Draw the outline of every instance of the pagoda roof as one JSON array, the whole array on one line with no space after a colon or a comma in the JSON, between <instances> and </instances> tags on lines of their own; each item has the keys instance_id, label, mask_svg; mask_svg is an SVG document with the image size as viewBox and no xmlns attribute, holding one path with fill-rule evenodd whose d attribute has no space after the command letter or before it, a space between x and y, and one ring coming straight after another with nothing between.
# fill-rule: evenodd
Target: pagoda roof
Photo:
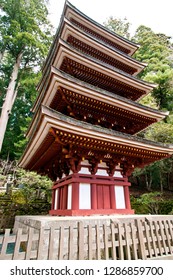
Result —
<instances>
[{"instance_id":1,"label":"pagoda roof","mask_svg":"<svg viewBox=\"0 0 173 280\"><path fill-rule=\"evenodd\" d=\"M76 20L78 19L82 20L83 25L84 23L91 26L92 30L94 28L96 28L99 33L106 37L109 37L109 39L118 42L122 47L126 47L129 51L130 56L131 55L138 49L139 45L140 44L137 44L112 31L101 24L92 19L78 9L68 1L65 2L64 11L64 15L68 18L72 17Z\"/></svg>"},{"instance_id":2,"label":"pagoda roof","mask_svg":"<svg viewBox=\"0 0 173 280\"><path fill-rule=\"evenodd\" d=\"M47 80L47 86L45 86L40 94L37 99L35 105L33 109L36 113L38 111L40 104L42 104L50 107L56 109L56 105L59 111L61 111L62 103L64 98L58 91L59 89L68 91L72 98L73 99L72 104L79 103L84 100L83 98L85 97L85 101L80 109L82 115L86 107L85 102L89 105L86 110L88 110L90 102L92 104L91 109L93 112L93 105L96 100L98 102L94 104L99 104L99 113L103 113L108 116L110 110L115 122L116 116L119 118L121 123L123 121L122 114L125 118L126 114L128 119L127 121L128 123L131 121L130 127L134 126L133 127L134 134L142 130L151 124L162 119L168 115L168 112L164 112L151 108L142 105L128 99L91 85L87 83L73 77L53 67L51 67L51 76ZM69 100L65 101L69 104ZM76 97L78 100L74 101ZM94 113L95 115L96 111L96 107ZM103 110L104 106L106 111Z\"/></svg>"},{"instance_id":3,"label":"pagoda roof","mask_svg":"<svg viewBox=\"0 0 173 280\"><path fill-rule=\"evenodd\" d=\"M112 157L119 158L123 161L131 159L134 165L137 159L139 164L139 160L142 165L150 164L150 163L170 156L173 152L173 146L171 145L156 143L152 141L142 139L138 137L129 135L84 122L76 120L70 117L68 117L45 106L40 107L41 111L39 117L34 125L30 139L25 151L20 161L19 165L24 168L37 171L41 170L46 165L54 158L61 154L62 148L73 147L77 152L81 147L88 157L94 156L100 152L102 154L103 160L111 160Z\"/></svg>"},{"instance_id":4,"label":"pagoda roof","mask_svg":"<svg viewBox=\"0 0 173 280\"><path fill-rule=\"evenodd\" d=\"M87 73L88 71L91 77L89 79L91 84L100 86L99 87L115 93L118 92L118 87L120 90L120 95L123 94L127 96L125 97L134 100L138 100L150 92L156 85L139 79L120 70L110 65L83 53L74 48L64 41L60 39L59 42L59 49L53 66L73 75L77 77L80 76L81 80L88 82ZM98 76L99 81L97 81L96 76ZM110 84L108 86L104 83ZM67 63L69 65L67 68ZM82 74L84 74L84 78ZM110 88L109 90L106 88Z\"/></svg>"},{"instance_id":5,"label":"pagoda roof","mask_svg":"<svg viewBox=\"0 0 173 280\"><path fill-rule=\"evenodd\" d=\"M124 53L117 49L116 49L102 41L98 38L96 38L91 34L87 33L79 28L71 22L68 19L64 18L64 23L62 27L62 30L60 34L60 38L65 41L68 41L69 36L74 37L77 42L77 40L79 41L80 39L80 44L79 43L77 44L81 46L83 44L81 43L86 44L89 53L89 45L90 47L90 52L91 52L93 48L94 55L96 52L100 53L105 53L109 58L110 56L110 61L115 60L120 62L130 69L133 75L137 75L138 73L142 71L147 64L139 61ZM56 50L54 55L55 56L56 54Z\"/></svg>"},{"instance_id":6,"label":"pagoda roof","mask_svg":"<svg viewBox=\"0 0 173 280\"><path fill-rule=\"evenodd\" d=\"M43 71L44 70L51 64L52 64L52 59L54 55L54 53L56 49L56 45L58 41L61 36L61 33L63 29L64 22L67 22L77 30L80 30L81 34L83 32L86 36L86 34L93 40L97 41L102 44L105 44L106 47L108 47L113 50L120 54L125 56L128 52L128 56L131 55L138 49L139 45L113 32L102 25L98 23L81 12L69 2L67 1L66 0L64 7L59 26L56 33L54 37L54 40L48 54L47 58L43 67ZM82 18L82 22L86 21L87 25L88 23L92 24L92 31L95 26L99 31L99 32L103 33L103 36L110 37L111 35L111 39L119 42L122 48L126 45L129 50L126 52L122 52L121 49L116 49L118 48L112 46L106 41L101 40L101 37L97 37L93 36L91 32L87 32L76 25L75 26L74 22L70 21L69 14L70 16L70 10L74 14L76 19L76 15L80 16ZM144 67L147 65L143 63Z\"/></svg>"}]
</instances>

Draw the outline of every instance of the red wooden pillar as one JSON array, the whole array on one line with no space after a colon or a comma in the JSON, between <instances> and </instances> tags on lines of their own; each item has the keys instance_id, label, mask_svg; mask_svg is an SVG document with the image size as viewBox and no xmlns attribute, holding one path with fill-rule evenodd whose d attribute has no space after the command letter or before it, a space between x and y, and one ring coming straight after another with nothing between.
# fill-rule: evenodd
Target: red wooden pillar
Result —
<instances>
[{"instance_id":1,"label":"red wooden pillar","mask_svg":"<svg viewBox=\"0 0 173 280\"><path fill-rule=\"evenodd\" d=\"M59 187L58 190L58 209L64 209L62 208L63 202L63 191L62 187Z\"/></svg>"},{"instance_id":2,"label":"red wooden pillar","mask_svg":"<svg viewBox=\"0 0 173 280\"><path fill-rule=\"evenodd\" d=\"M72 210L79 210L79 184L78 182L74 182L72 185Z\"/></svg>"},{"instance_id":3,"label":"red wooden pillar","mask_svg":"<svg viewBox=\"0 0 173 280\"><path fill-rule=\"evenodd\" d=\"M55 193L56 189L52 189L52 199L51 210L54 210L55 202Z\"/></svg>"},{"instance_id":4,"label":"red wooden pillar","mask_svg":"<svg viewBox=\"0 0 173 280\"><path fill-rule=\"evenodd\" d=\"M130 197L129 190L129 186L124 186L124 191L125 201L126 209L131 209Z\"/></svg>"},{"instance_id":5,"label":"red wooden pillar","mask_svg":"<svg viewBox=\"0 0 173 280\"><path fill-rule=\"evenodd\" d=\"M67 202L68 190L68 186L66 186L68 185L64 186L62 192L63 190L62 204L62 209L67 209Z\"/></svg>"}]
</instances>

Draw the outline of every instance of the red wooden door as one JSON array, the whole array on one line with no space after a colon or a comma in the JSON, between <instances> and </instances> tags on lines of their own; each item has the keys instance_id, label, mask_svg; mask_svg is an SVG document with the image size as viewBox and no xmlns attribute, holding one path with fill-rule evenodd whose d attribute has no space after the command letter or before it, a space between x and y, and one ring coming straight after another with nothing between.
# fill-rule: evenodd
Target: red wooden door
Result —
<instances>
[{"instance_id":1,"label":"red wooden door","mask_svg":"<svg viewBox=\"0 0 173 280\"><path fill-rule=\"evenodd\" d=\"M111 208L110 199L110 186L106 185L97 185L97 208L100 209L109 209Z\"/></svg>"}]
</instances>

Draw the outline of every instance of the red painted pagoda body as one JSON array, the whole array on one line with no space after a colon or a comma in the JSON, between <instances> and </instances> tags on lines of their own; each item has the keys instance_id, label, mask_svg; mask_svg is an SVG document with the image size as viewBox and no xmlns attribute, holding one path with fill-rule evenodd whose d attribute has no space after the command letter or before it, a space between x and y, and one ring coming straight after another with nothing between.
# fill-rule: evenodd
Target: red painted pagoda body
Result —
<instances>
[{"instance_id":1,"label":"red painted pagoda body","mask_svg":"<svg viewBox=\"0 0 173 280\"><path fill-rule=\"evenodd\" d=\"M43 75L38 88L39 94L33 109L35 115L28 131L29 142L20 162L20 166L49 176L54 182L52 194L52 204L51 215L129 214L133 213L130 202L128 177L135 167L142 167L155 161L168 157L173 151L172 147L141 139L134 135L155 122L164 118L167 114L141 105L136 102L153 89L154 85L140 80L135 76L146 66L131 57L139 46L115 34L92 20L75 8L67 1L65 5L60 25L43 70Z\"/></svg>"}]
</instances>

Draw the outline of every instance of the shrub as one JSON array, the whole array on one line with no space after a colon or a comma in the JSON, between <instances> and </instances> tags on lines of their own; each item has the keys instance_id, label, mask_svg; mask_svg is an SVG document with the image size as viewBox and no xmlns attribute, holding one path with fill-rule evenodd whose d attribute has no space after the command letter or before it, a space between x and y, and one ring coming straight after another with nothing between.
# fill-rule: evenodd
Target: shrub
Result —
<instances>
[{"instance_id":1,"label":"shrub","mask_svg":"<svg viewBox=\"0 0 173 280\"><path fill-rule=\"evenodd\" d=\"M155 192L151 193L147 193L142 195L138 198L131 196L131 205L133 209L134 209L136 214L159 214L166 215L172 213L173 207L173 200L164 200L162 196L162 193L158 192Z\"/></svg>"}]
</instances>

